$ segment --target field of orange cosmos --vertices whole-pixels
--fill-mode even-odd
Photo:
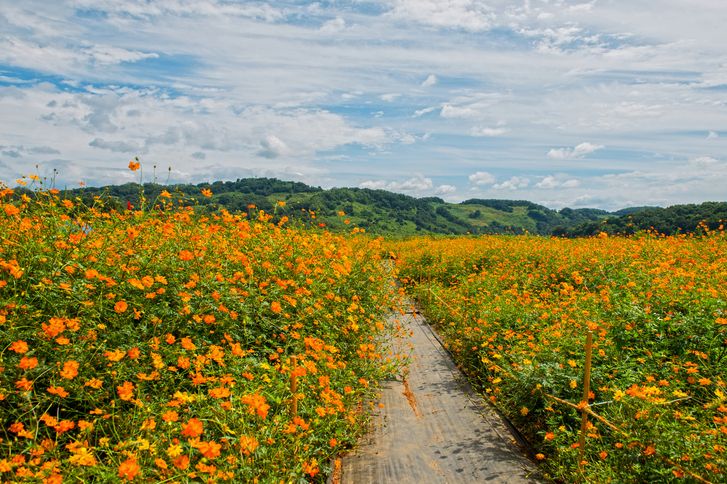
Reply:
[[[387,273],[380,262],[380,243],[375,240],[336,236],[327,232],[290,228],[260,212],[251,220],[244,214],[199,215],[167,191],[145,207],[119,212],[107,209],[99,198],[90,207],[53,189],[20,194],[0,188],[0,481],[59,482],[88,481],[268,481],[321,480],[329,470],[331,457],[354,442],[361,429],[361,404],[388,368],[381,356],[384,327],[381,317],[393,294]],[[296,395],[291,395],[291,375],[296,377]]]
[[[724,482],[727,464],[727,235],[722,231],[700,235],[667,237],[645,234],[631,238],[550,239],[541,237],[419,238],[387,244],[398,255],[401,274],[461,366],[478,382],[480,387],[527,437],[550,476],[565,482]],[[588,331],[593,331],[593,368],[588,403],[590,412],[583,449],[580,442],[583,402],[585,344]]]

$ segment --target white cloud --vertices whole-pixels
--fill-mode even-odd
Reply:
[[[261,156],[265,158],[275,158],[291,153],[288,147],[281,139],[274,135],[269,135],[260,141],[261,150],[257,152],[258,156]]]
[[[284,15],[281,10],[262,2],[253,2],[246,4],[215,0],[165,0],[157,2],[149,2],[145,0],[72,0],[76,7],[85,9],[102,11],[110,15],[127,16],[138,18],[153,18],[167,15],[195,17],[237,17],[254,18],[267,21],[273,21],[281,19]]]
[[[320,29],[321,32],[327,34],[333,34],[338,33],[346,29],[346,23],[344,19],[340,17],[337,17],[328,21],[323,24]]]
[[[444,104],[441,109],[440,116],[444,118],[470,118],[475,117],[479,114],[478,111],[469,107],[464,107],[454,106],[450,104]]]
[[[450,28],[471,31],[482,31],[490,28],[495,18],[493,10],[484,2],[480,0],[393,0],[393,9],[389,12],[390,16],[398,19],[441,28]]]
[[[494,127],[496,128],[488,127],[476,127],[471,129],[470,133],[472,136],[489,137],[497,137],[502,136],[508,133],[509,129],[502,127]]]
[[[412,116],[412,117],[417,118],[434,111],[438,108],[436,107],[429,107],[418,110],[416,110]]]
[[[518,194],[519,198],[545,197],[564,206],[583,194],[596,204],[693,202],[709,198],[724,199],[725,177],[723,139],[727,54],[724,50],[724,1],[698,0],[698,7],[684,10],[683,0],[660,1],[659,22],[654,22],[652,1],[615,2],[574,0],[376,0],[372,2],[290,2],[210,0],[22,0],[0,0],[0,80],[0,144],[6,145],[0,176],[27,171],[36,162],[63,170],[69,177],[95,177],[95,182],[123,180],[115,169],[133,147],[147,151],[143,159],[173,163],[177,179],[191,181],[265,173],[311,179],[315,185],[354,185],[361,180],[393,180],[417,170],[463,179],[478,167],[487,167],[504,181],[516,174],[531,181]],[[633,175],[610,179],[580,172],[579,159],[593,154],[575,145],[586,139],[612,148],[607,165],[596,159],[588,167]],[[562,172],[578,174],[578,179],[554,173],[558,188],[543,190],[544,173],[528,171],[541,165],[544,152]],[[14,146],[46,146],[53,151],[32,153]],[[495,196],[491,185],[472,185],[477,192]],[[507,118],[506,127],[493,121]],[[211,161],[200,162],[199,152]]]
[[[85,67],[100,66],[109,66],[159,57],[157,53],[148,53],[100,44],[88,46],[68,47],[54,43],[41,44],[11,36],[0,39],[0,62],[7,64],[25,67],[45,72],[51,72],[55,71],[67,74],[73,73]]]
[[[704,169],[705,168],[712,168],[721,165],[720,161],[710,156],[699,156],[689,160],[689,165],[700,168]]]
[[[542,178],[539,182],[535,184],[535,188],[538,188],[548,190],[562,188],[576,188],[580,186],[580,181],[576,179],[562,179],[562,177],[558,177],[550,175]]]
[[[94,138],[88,145],[96,148],[108,150],[112,152],[127,153],[142,154],[147,152],[144,146],[120,140],[114,141],[108,141],[101,138]]]
[[[434,193],[437,195],[446,195],[451,194],[456,192],[457,190],[456,186],[444,184],[437,187],[436,188]]]
[[[379,189],[383,189],[391,191],[410,192],[424,192],[432,189],[434,185],[432,179],[421,175],[417,175],[409,179],[399,182],[395,181],[375,180],[368,180],[359,184],[359,188]]]
[[[547,153],[547,157],[551,159],[561,160],[574,159],[580,159],[594,152],[604,148],[604,145],[598,145],[587,142],[584,142],[571,149],[567,148],[552,149]]]
[[[437,84],[438,80],[437,76],[433,74],[429,74],[427,77],[421,84],[422,87],[431,87]]]
[[[530,183],[528,179],[523,177],[514,176],[510,178],[510,179],[498,184],[493,185],[493,189],[504,190],[515,190],[522,189],[528,187]]]
[[[468,180],[473,184],[480,186],[485,185],[491,185],[495,183],[497,179],[493,175],[487,172],[479,171],[475,173],[468,176]]]
[[[402,95],[399,93],[388,93],[380,96],[380,99],[386,102],[392,102],[398,99]]]

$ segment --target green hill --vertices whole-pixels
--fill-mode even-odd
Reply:
[[[260,209],[279,218],[286,215],[291,220],[313,225],[323,224],[332,230],[348,230],[354,227],[360,227],[371,233],[384,235],[453,234],[527,233],[563,236],[590,236],[603,231],[609,233],[631,233],[652,228],[662,233],[689,232],[696,230],[699,222],[704,220],[714,229],[727,217],[727,203],[715,202],[670,207],[666,209],[655,207],[633,207],[614,212],[587,208],[554,210],[526,200],[472,199],[457,203],[449,203],[437,197],[417,198],[387,191],[358,188],[335,188],[326,190],[301,183],[268,178],[249,178],[225,182],[174,185],[144,184],[143,189],[147,200],[156,200],[162,190],[195,198],[198,209],[212,212],[223,208],[233,212],[243,211],[255,216]],[[129,183],[102,187],[90,187],[66,191],[67,196],[84,198],[88,201],[101,194],[108,196],[112,207],[125,210],[128,203],[139,207],[140,185]],[[201,196],[202,189],[212,190],[212,197]]]

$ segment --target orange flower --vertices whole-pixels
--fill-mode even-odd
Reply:
[[[304,473],[309,475],[311,477],[315,477],[319,472],[318,464],[316,459],[314,458],[309,462],[304,462],[302,466],[303,470]]]
[[[199,437],[203,432],[203,422],[196,418],[191,418],[185,425],[181,433],[184,436],[192,438]]]
[[[20,211],[16,206],[8,204],[5,204],[3,207],[5,214],[9,217],[11,217],[16,215],[21,212]]]
[[[22,340],[19,340],[14,342],[10,345],[8,349],[15,352],[19,354],[23,354],[27,352],[29,349],[28,343]]]
[[[125,354],[127,353],[123,350],[119,349],[112,351],[106,351],[105,350],[104,355],[108,360],[113,362],[117,362],[124,358]]]
[[[271,303],[270,307],[271,311],[277,314],[279,314],[282,310],[281,304],[279,302],[275,301]]]
[[[258,441],[253,437],[242,435],[239,440],[241,451],[244,455],[248,456],[256,450],[259,445]]]
[[[140,162],[138,162],[138,159],[135,159],[130,161],[128,166],[129,170],[134,171],[135,171],[139,170],[141,166]]]
[[[52,386],[48,388],[47,389],[48,393],[50,393],[58,396],[62,398],[66,398],[69,394],[63,387],[59,386]]]
[[[180,455],[180,456],[173,460],[172,463],[174,466],[181,470],[185,470],[188,468],[190,460],[188,456],[186,455]]]
[[[122,400],[127,401],[131,400],[134,395],[134,387],[133,383],[126,381],[121,386],[117,386],[117,393]]]
[[[134,479],[140,472],[140,468],[135,457],[131,457],[122,462],[118,471],[118,476],[123,479],[130,481]]]
[[[179,417],[177,412],[175,411],[171,411],[171,410],[162,414],[162,420],[166,422],[174,422],[178,421]]]
[[[267,405],[265,397],[257,394],[252,395],[244,395],[241,399],[241,403],[248,405],[248,413],[253,414],[257,414],[260,418],[265,419],[271,406]]]
[[[123,300],[117,302],[114,307],[115,312],[121,314],[119,313],[124,313],[127,309],[128,308],[128,304],[124,301]]]
[[[98,389],[101,388],[103,384],[102,380],[95,378],[93,378],[89,380],[83,385],[94,389]]]
[[[71,360],[72,361],[65,362],[63,368],[60,373],[60,376],[65,379],[71,380],[77,376],[78,374],[79,363],[75,361]]]
[[[183,349],[190,351],[196,350],[196,346],[189,337],[183,337],[181,341],[181,345]]]
[[[38,362],[37,358],[33,357],[26,357],[24,356],[20,361],[18,366],[23,370],[27,370],[32,369],[38,366]]]
[[[229,389],[225,387],[216,387],[209,390],[209,394],[214,398],[220,399],[230,397],[231,393]]]
[[[202,454],[205,458],[213,459],[217,457],[221,454],[220,449],[221,449],[221,445],[213,441],[208,442],[202,441],[195,445],[195,446]]]
[[[201,192],[202,195],[207,198],[212,197],[213,194],[211,190],[209,189],[202,189]]]
[[[24,377],[23,378],[15,382],[16,389],[17,388],[21,390],[28,391],[32,390],[33,386],[33,382]]]

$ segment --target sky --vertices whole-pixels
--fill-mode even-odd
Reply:
[[[301,181],[315,186],[381,188],[418,197],[437,196],[453,203],[472,198],[526,199],[557,209],[591,207],[612,210],[629,206],[668,205],[727,199],[727,2],[721,0],[333,0],[328,1],[156,0],[0,0],[0,179],[13,186],[18,177],[36,173],[60,187],[125,183],[139,179],[126,166],[137,155],[144,166],[144,181],[195,183],[260,176]]]

